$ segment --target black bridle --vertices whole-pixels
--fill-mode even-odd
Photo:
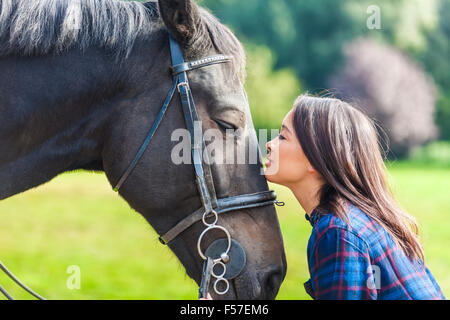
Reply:
[[[199,236],[197,244],[199,255],[205,261],[199,293],[199,297],[205,297],[209,287],[210,276],[217,278],[214,288],[217,294],[225,294],[229,287],[228,280],[237,276],[245,266],[245,252],[239,242],[232,239],[227,229],[217,224],[219,214],[239,210],[276,204],[283,205],[283,203],[276,201],[275,191],[266,191],[217,199],[211,172],[209,161],[201,161],[207,155],[202,153],[206,148],[200,128],[194,124],[200,121],[189,84],[187,72],[196,69],[218,64],[231,62],[232,57],[221,55],[210,56],[196,61],[185,62],[180,45],[169,35],[172,64],[173,83],[158,115],[147,136],[131,162],[114,187],[114,191],[118,191],[127,179],[139,161],[158,128],[172,100],[176,90],[179,92],[187,130],[191,136],[191,155],[195,172],[197,185],[202,203],[202,207],[180,221],[172,228],[159,237],[161,244],[167,244],[195,223],[201,221],[206,227]],[[201,247],[201,241],[206,232],[217,229],[225,233],[226,237],[213,242],[203,254]],[[40,300],[42,298],[30,290],[9,272],[6,273]],[[219,281],[224,282],[227,289],[220,291],[216,288]],[[4,293],[9,300],[13,298],[0,286],[0,292]],[[222,265],[222,273],[218,275],[216,265]],[[203,139],[193,139],[200,134]],[[0,264],[4,272],[6,268]]]
[[[220,213],[261,206],[270,205],[276,202],[276,196],[274,191],[266,191],[250,194],[242,195],[221,199],[217,199],[210,167],[209,161],[202,161],[202,155],[204,159],[208,156],[202,152],[205,150],[205,143],[203,139],[194,139],[195,136],[199,136],[201,128],[193,124],[200,121],[189,84],[187,72],[196,69],[216,64],[231,62],[232,57],[221,55],[211,56],[198,60],[185,63],[181,49],[177,42],[169,34],[172,66],[173,83],[161,109],[146,138],[133,159],[117,183],[113,190],[117,192],[129,176],[139,161],[159,126],[174,96],[175,90],[179,92],[187,130],[189,131],[191,139],[191,154],[196,176],[196,180],[202,203],[202,207],[181,221],[175,226],[163,235],[159,237],[160,243],[167,244],[182,232],[196,222],[201,220],[204,213],[208,214],[214,211]]]
[[[161,109],[145,140],[132,161],[113,190],[118,191],[139,161],[161,122],[173,98],[176,89],[179,92],[186,125],[191,137],[191,155],[195,172],[197,185],[202,203],[202,207],[180,221],[172,228],[159,237],[161,244],[167,244],[174,239],[181,233],[197,222],[202,221],[206,228],[199,236],[197,244],[199,254],[205,263],[199,293],[199,297],[205,297],[209,287],[209,279],[211,275],[217,278],[214,288],[217,294],[223,294],[228,291],[227,270],[226,264],[230,264],[232,270],[238,270],[231,276],[236,277],[245,265],[234,266],[233,255],[236,259],[245,264],[245,252],[238,242],[231,239],[229,232],[223,227],[217,225],[218,214],[239,210],[276,204],[283,205],[276,201],[276,195],[274,191],[266,191],[217,199],[210,167],[210,161],[201,161],[208,155],[203,153],[206,147],[201,130],[195,123],[200,121],[189,84],[187,72],[196,69],[218,64],[232,62],[232,56],[216,55],[185,63],[181,48],[178,43],[169,34],[172,66],[173,83]],[[213,242],[207,250],[211,247],[217,248],[216,257],[206,256],[201,249],[201,241],[204,235],[212,229],[218,229],[224,232],[226,237],[225,247]],[[217,275],[214,266],[219,263],[223,269],[222,275]],[[221,281],[225,282],[226,290],[219,291],[216,284]],[[241,255],[234,255],[230,251],[233,246]],[[193,138],[200,135],[202,139]],[[209,224],[206,219],[214,221]]]

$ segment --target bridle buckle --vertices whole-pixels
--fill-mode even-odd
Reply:
[[[163,237],[161,236],[160,235],[158,239],[161,244],[166,245],[167,245],[167,243]]]
[[[189,88],[189,84],[186,82],[181,82],[177,85],[177,89],[180,94],[181,90],[180,92],[180,86],[185,86],[188,90]]]

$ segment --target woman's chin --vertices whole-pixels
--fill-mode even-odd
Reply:
[[[266,178],[269,182],[274,182],[273,177],[274,179],[274,174],[272,173],[271,172],[270,168],[265,167],[267,168],[265,169],[264,174]]]

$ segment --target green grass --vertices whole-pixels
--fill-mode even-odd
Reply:
[[[71,173],[62,175],[45,185],[0,202],[1,221],[0,228],[0,259],[24,282],[39,293],[49,299],[197,299],[197,285],[185,275],[184,269],[168,248],[159,244],[156,234],[141,216],[129,208],[128,204],[114,193],[103,175],[88,173]],[[450,212],[450,168],[420,166],[402,163],[389,166],[395,193],[401,203],[420,223],[426,254],[426,263],[439,282],[446,296],[450,296],[450,276],[447,272],[450,266],[450,220],[447,216]],[[281,200],[286,201],[286,206],[277,208],[284,239],[288,263],[288,272],[277,299],[309,299],[302,285],[309,278],[305,248],[312,228],[304,218],[304,212],[288,189],[273,185]],[[67,268],[72,265],[79,266],[81,271],[81,289],[69,290],[66,284],[68,277]],[[28,295],[24,293],[1,273],[0,282],[15,298],[28,299]]]

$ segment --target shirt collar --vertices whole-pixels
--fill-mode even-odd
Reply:
[[[318,220],[320,216],[318,207],[316,207],[309,216],[306,212],[305,215],[305,219],[310,222],[311,226],[314,226],[317,221]]]

